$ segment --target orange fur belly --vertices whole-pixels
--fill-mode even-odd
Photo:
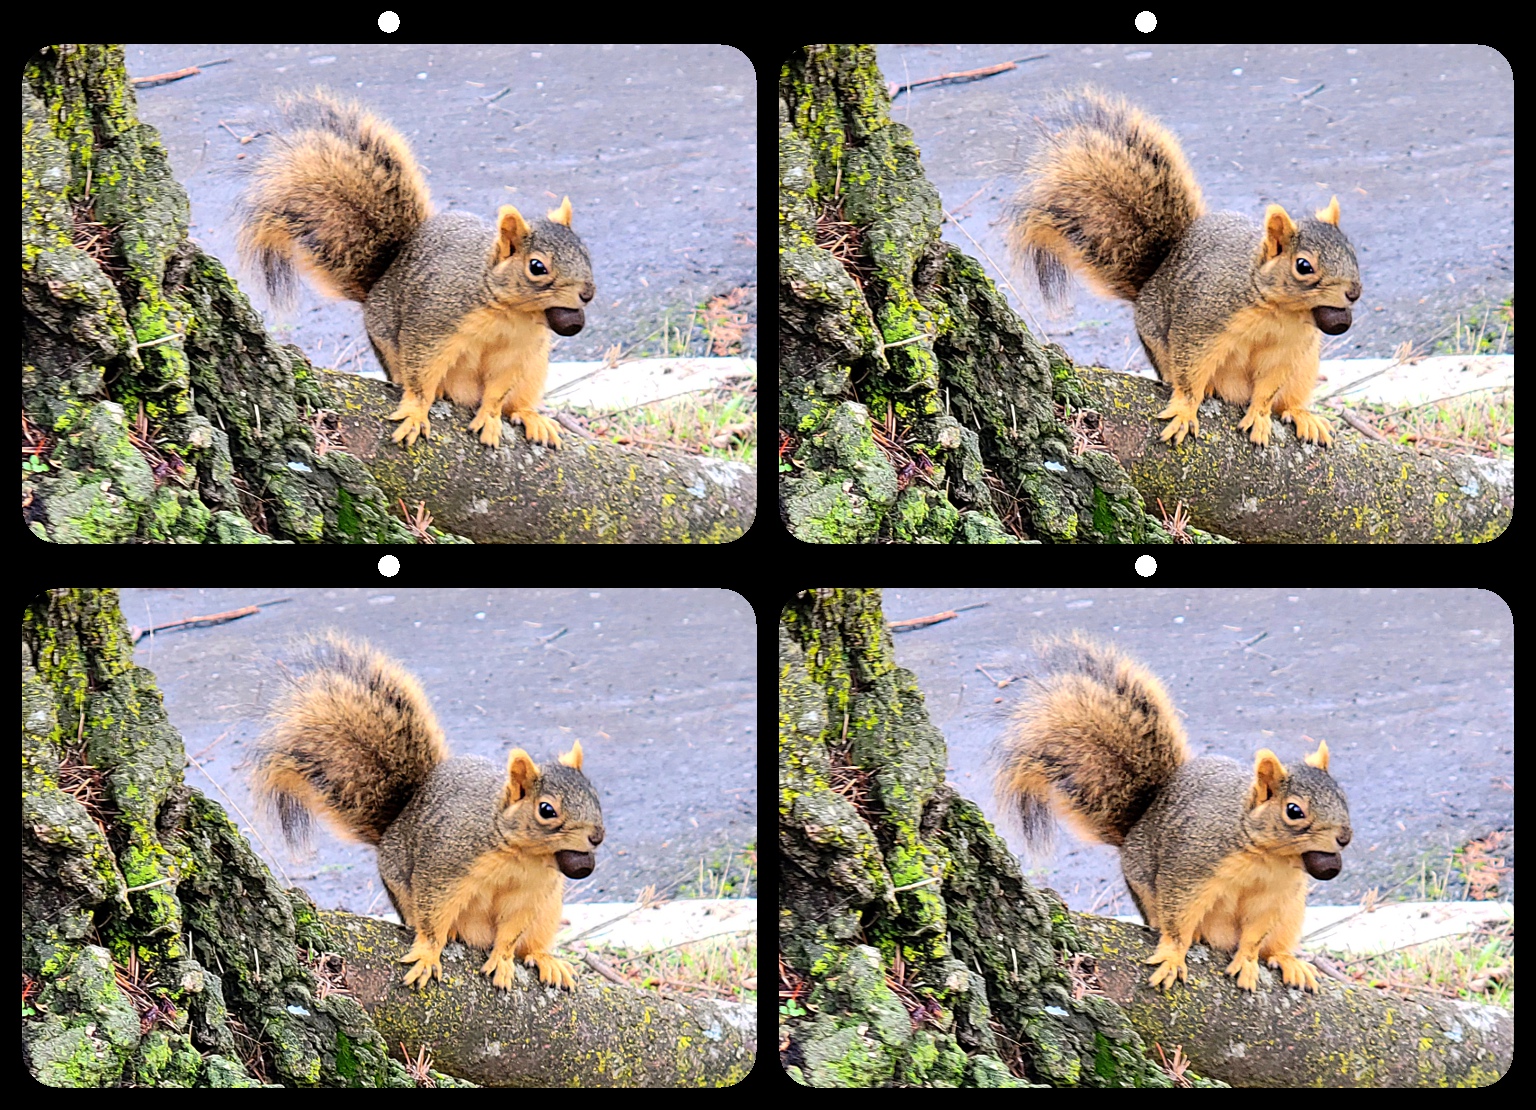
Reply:
[[[547,368],[550,334],[541,316],[533,317],[497,309],[486,309],[471,315],[450,342],[456,350],[449,353],[453,360],[437,393],[467,407],[477,407],[488,390],[495,390],[498,397],[523,380],[536,374],[542,377]]]

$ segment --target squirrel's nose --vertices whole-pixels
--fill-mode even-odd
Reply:
[[[604,839],[604,830],[602,826],[596,826],[589,835],[589,841],[595,847],[601,845]]]

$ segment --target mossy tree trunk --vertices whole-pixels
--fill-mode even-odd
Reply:
[[[914,675],[895,665],[877,590],[828,590],[804,593],[785,609],[779,629],[779,799],[781,988],[795,995],[781,1024],[782,1059],[794,1079],[815,1086],[928,1085],[1012,1086],[1025,1074],[1038,1083],[1091,1086],[1169,1085],[1116,1005],[1075,990],[1064,956],[1080,947],[1069,914],[1053,895],[1025,884],[1008,850],[975,805],[944,783],[946,744],[928,718]]]
[[[781,475],[782,513],[795,536],[813,542],[919,541],[1010,542],[1016,534],[1047,542],[1167,542],[1170,536],[1144,511],[1140,496],[1118,463],[1103,453],[1075,453],[1073,435],[1058,416],[1058,406],[1081,401],[1065,362],[1032,338],[975,261],[940,239],[942,210],[909,130],[889,119],[889,99],[870,46],[822,46],[797,50],[781,69],[779,92],[780,429],[789,470]]]
[[[312,423],[327,404],[297,349],[274,344],[222,265],[187,238],[188,202],[153,128],[139,122],[120,47],[68,45],[45,48],[28,61],[22,79],[23,417],[37,452],[23,475],[24,514],[35,535],[57,542],[265,542],[270,540],[413,543],[359,460],[342,452],[316,453]]]
[[[22,907],[23,1048],[28,1068],[43,1083],[55,1086],[251,1086],[263,1081],[313,1086],[411,1085],[356,1000],[340,995],[320,996],[302,953],[326,949],[311,906],[281,889],[222,810],[183,782],[184,747],[165,715],[152,675],[133,664],[133,646],[114,591],[53,591],[24,610],[22,632]]]

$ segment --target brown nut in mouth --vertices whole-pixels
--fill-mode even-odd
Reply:
[[[546,320],[549,327],[558,334],[562,336],[569,336],[577,334],[583,328],[585,321],[583,310],[558,307],[553,307],[546,310]]]
[[[1322,880],[1330,880],[1342,871],[1342,858],[1340,852],[1329,853],[1313,851],[1303,853],[1301,858],[1305,869],[1312,877]]]
[[[1348,330],[1352,323],[1352,310],[1348,308],[1337,308],[1329,306],[1320,306],[1313,309],[1313,313],[1315,325],[1323,332],[1330,335],[1338,335]]]
[[[555,852],[555,860],[560,871],[568,877],[575,879],[581,879],[590,875],[595,867],[595,855],[591,852],[579,852],[572,850],[564,850]]]

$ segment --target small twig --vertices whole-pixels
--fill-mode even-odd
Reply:
[[[1497,385],[1493,386],[1484,386],[1422,402],[1389,412],[1383,415],[1382,419],[1388,419],[1407,414],[1415,410],[1470,395],[1506,388],[1508,387]]]
[[[562,412],[556,412],[555,417],[556,421],[568,430],[577,435],[590,441],[597,442],[598,438],[574,417]]]
[[[587,952],[582,959],[585,964],[604,978],[620,986],[631,986],[630,981],[600,959],[593,952]]]
[[[620,958],[617,962],[621,965],[636,960],[644,959],[658,954],[690,944],[725,936],[735,936],[752,934],[756,932],[755,928],[750,927],[732,930],[725,930],[699,937],[693,937],[661,947],[648,950]]]
[[[922,86],[970,82],[1013,70],[1021,63],[1044,59],[1050,55],[1036,55],[982,68],[939,75],[939,76],[891,85],[889,90],[892,101],[902,93]]]
[[[1374,440],[1380,442],[1390,442],[1389,438],[1378,429],[1349,410],[1340,410],[1338,414],[1344,422]]]
[[[987,603],[978,603],[973,605],[963,606],[928,616],[898,621],[887,622],[887,627],[893,631],[902,631],[922,627],[956,618],[959,612],[986,607]]]
[[[293,600],[292,598],[281,598],[265,603],[257,604],[226,612],[176,621],[148,628],[134,627],[130,629],[132,642],[136,643],[145,636],[158,632],[181,627],[205,627],[227,622],[257,613],[264,607],[283,603]]]
[[[135,87],[142,88],[166,84],[192,76],[198,75],[203,67],[228,63],[233,59],[221,59],[185,68],[180,70],[142,77],[130,78],[130,84]]]

